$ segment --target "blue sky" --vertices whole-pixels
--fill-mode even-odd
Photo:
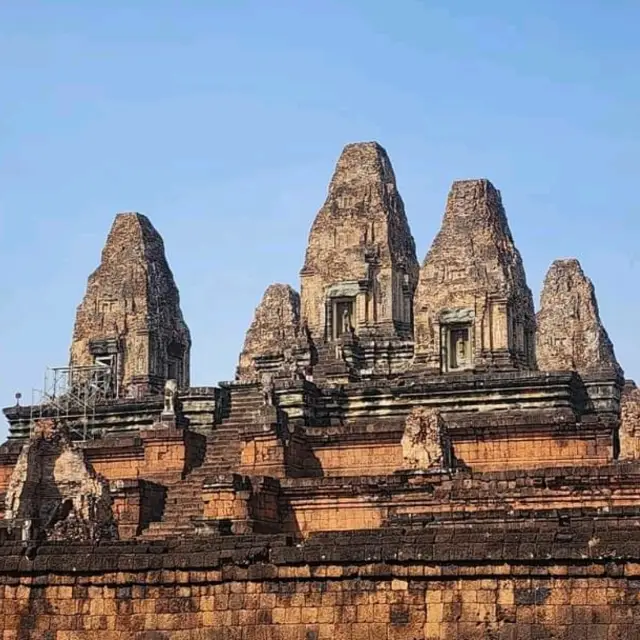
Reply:
[[[199,385],[232,378],[246,328],[266,286],[275,280],[297,285],[309,227],[324,198],[332,169],[344,143],[376,139],[390,152],[421,261],[439,226],[449,185],[455,178],[488,177],[501,190],[513,233],[522,255],[536,301],[546,269],[555,257],[577,256],[596,286],[601,313],[628,376],[639,377],[640,256],[637,181],[640,128],[639,40],[640,4],[634,1],[574,0],[529,2],[453,0],[186,0],[94,0],[6,0],[0,3],[0,356],[0,405],[10,405],[17,390],[28,402],[47,365],[65,365],[75,312],[116,212],[134,210],[146,213],[162,234],[193,338],[192,382]]]

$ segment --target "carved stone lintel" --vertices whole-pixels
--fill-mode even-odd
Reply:
[[[462,323],[464,324],[473,322],[475,317],[474,310],[470,308],[452,308],[448,309],[445,309],[440,312],[438,320],[442,324],[457,324]]]

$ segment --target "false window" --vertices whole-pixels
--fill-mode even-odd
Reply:
[[[471,350],[471,326],[452,326],[446,328],[446,369],[450,371],[464,369],[470,367],[472,363]]]
[[[353,298],[339,298],[332,301],[332,311],[333,321],[332,334],[334,339],[340,338],[342,335],[350,333],[353,328],[354,302]]]

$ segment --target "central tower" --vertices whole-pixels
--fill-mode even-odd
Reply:
[[[411,338],[413,326],[413,298],[419,271],[414,241],[409,228],[402,199],[397,189],[394,172],[386,151],[376,142],[347,144],[340,157],[329,187],[327,198],[311,228],[304,266],[301,272],[301,316],[314,342],[339,341],[346,333],[362,338]]]

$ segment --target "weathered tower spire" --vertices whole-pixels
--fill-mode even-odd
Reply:
[[[528,286],[521,257],[513,241],[499,191],[487,179],[455,181],[449,194],[441,228],[424,261],[416,294],[415,313],[416,365],[437,372],[492,368],[531,368],[535,367],[534,344],[535,319],[532,296]]]
[[[594,287],[591,281],[584,273],[578,259],[561,259],[553,262],[546,275],[541,296],[540,310],[537,315],[537,359],[540,369],[545,371],[574,370],[582,374],[609,372],[614,375],[622,375],[622,370],[617,361],[612,343],[601,321]]]
[[[121,396],[138,396],[159,392],[167,379],[175,379],[182,388],[189,385],[190,334],[180,309],[178,290],[166,259],[162,239],[147,217],[138,213],[120,213],[116,217],[103,250],[100,265],[89,278],[85,296],[77,311],[71,348],[70,361],[72,367],[96,365],[109,366],[112,372],[113,388]]]
[[[278,283],[269,286],[255,312],[254,318],[246,334],[237,372],[238,379],[245,381],[255,380],[266,372],[289,376],[296,367],[296,354],[305,337],[300,325],[300,298],[298,293],[288,285]]]
[[[412,329],[412,301],[418,275],[418,265],[415,253],[415,244],[410,231],[402,199],[397,189],[394,172],[386,151],[376,142],[348,144],[340,156],[329,187],[328,195],[311,228],[304,266],[301,272],[301,314],[314,340],[336,340],[349,327],[359,336],[411,337]]]

